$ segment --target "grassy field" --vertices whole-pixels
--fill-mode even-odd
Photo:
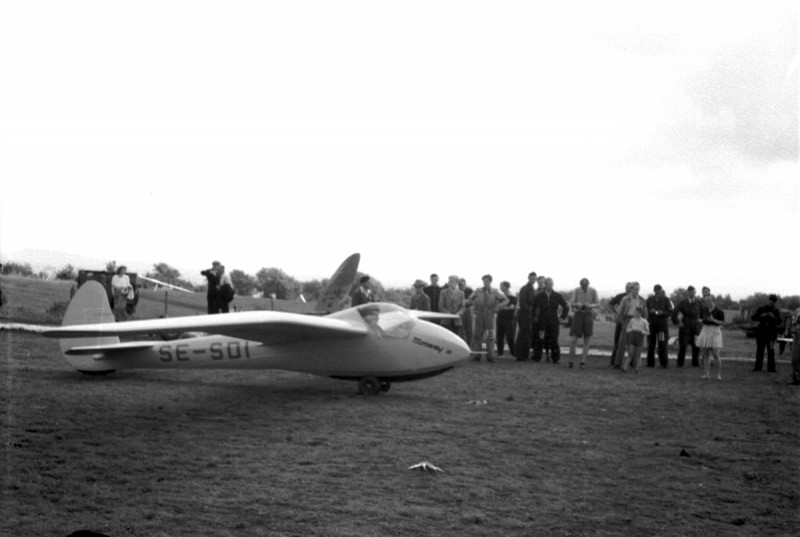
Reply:
[[[493,364],[469,362],[435,379],[394,385],[389,393],[369,399],[357,394],[355,384],[286,372],[252,371],[125,371],[106,377],[88,377],[72,371],[59,354],[57,342],[26,332],[0,331],[0,396],[3,448],[0,535],[35,534],[58,536],[89,528],[114,536],[186,535],[343,536],[381,535],[706,536],[797,535],[800,517],[800,391],[789,383],[790,371],[784,355],[777,374],[753,373],[751,361],[724,361],[724,382],[702,381],[697,368],[644,369],[640,374],[623,374],[607,366],[607,356],[591,356],[586,370],[506,359]],[[20,312],[35,319],[55,318],[69,295],[69,284],[48,281],[47,287],[3,278],[3,290],[9,294],[10,321]],[[726,355],[752,356],[752,341],[733,331],[726,332]],[[154,317],[163,312],[163,292],[143,297],[138,314]],[[169,307],[195,313],[203,310],[204,296],[173,301]],[[610,349],[613,323],[597,323],[596,345]],[[425,459],[443,468],[443,473],[425,473],[406,469]]]
[[[800,410],[797,387],[789,386],[786,366],[776,375],[751,373],[750,364],[726,362],[724,382],[700,381],[698,369],[645,370],[639,375],[624,375],[607,367],[605,358],[592,357],[586,370],[504,360],[494,364],[468,362],[450,373],[425,381],[395,385],[389,393],[372,399],[358,396],[354,384],[283,372],[187,371],[129,371],[106,377],[85,377],[71,370],[59,356],[56,342],[32,334],[0,331],[2,355],[3,462],[1,534],[64,535],[85,527],[114,535],[499,535],[795,535],[800,519]],[[439,466],[444,473],[420,473],[406,468],[425,459]]]

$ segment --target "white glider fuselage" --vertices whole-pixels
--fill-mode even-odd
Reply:
[[[403,308],[392,304],[378,303],[340,311],[319,319],[334,319],[360,332],[354,335],[317,336],[265,343],[260,341],[219,335],[202,336],[168,341],[141,341],[104,345],[102,332],[124,330],[130,334],[145,333],[151,325],[163,324],[164,320],[140,321],[102,325],[95,324],[63,327],[57,337],[73,335],[82,338],[78,345],[69,338],[61,339],[63,352],[75,368],[86,373],[99,373],[125,369],[182,368],[229,369],[279,369],[345,379],[356,379],[369,376],[384,380],[412,380],[434,375],[448,370],[456,363],[469,357],[470,350],[461,338],[445,328],[416,318]],[[368,324],[360,311],[365,308],[380,312],[372,326]],[[249,321],[246,313],[222,314],[234,324],[238,319]],[[202,316],[197,322],[217,320],[220,316]],[[95,333],[80,333],[84,329]],[[309,323],[317,321],[305,317]]]

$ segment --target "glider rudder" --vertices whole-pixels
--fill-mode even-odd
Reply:
[[[63,319],[62,326],[66,326],[86,324],[111,323],[115,322],[113,313],[110,307],[106,290],[99,282],[89,280],[78,289],[68,306]],[[114,370],[101,361],[96,360],[101,354],[67,354],[71,348],[120,344],[120,339],[116,336],[99,336],[95,337],[59,338],[60,350],[68,362],[76,369],[84,373],[95,374],[109,373]]]
[[[323,291],[319,300],[316,305],[314,314],[329,314],[344,309],[348,304],[349,292],[356,277],[360,260],[360,253],[355,253],[345,259],[331,277],[327,286]]]

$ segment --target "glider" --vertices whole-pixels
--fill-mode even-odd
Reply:
[[[61,351],[70,364],[81,373],[106,374],[125,369],[181,368],[208,369],[276,369],[307,373],[337,379],[358,381],[361,394],[371,395],[387,391],[393,382],[413,381],[441,374],[470,356],[470,349],[463,340],[449,330],[424,320],[454,318],[454,315],[410,310],[388,303],[370,303],[319,316],[269,311],[255,311],[144,320],[115,323],[103,285],[88,280],[75,294],[68,307],[61,327],[43,331],[44,336],[59,338]],[[201,332],[208,335],[170,341],[144,338],[178,332]],[[343,297],[331,295],[319,309],[332,309]]]

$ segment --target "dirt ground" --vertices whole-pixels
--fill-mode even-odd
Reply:
[[[789,365],[781,361],[778,374],[754,373],[750,362],[724,362],[722,382],[701,380],[696,368],[644,369],[639,375],[609,369],[605,357],[591,357],[587,370],[502,360],[494,364],[468,362],[437,378],[393,386],[389,393],[369,399],[358,395],[354,384],[292,373],[261,371],[124,371],[108,377],[87,377],[70,370],[59,354],[56,342],[32,334],[0,331],[3,466],[0,535],[66,535],[78,529],[92,529],[112,536],[239,535],[289,536],[440,535],[648,536],[795,535],[800,524],[800,391],[789,383]],[[444,469],[439,474],[407,469],[424,459]]]

